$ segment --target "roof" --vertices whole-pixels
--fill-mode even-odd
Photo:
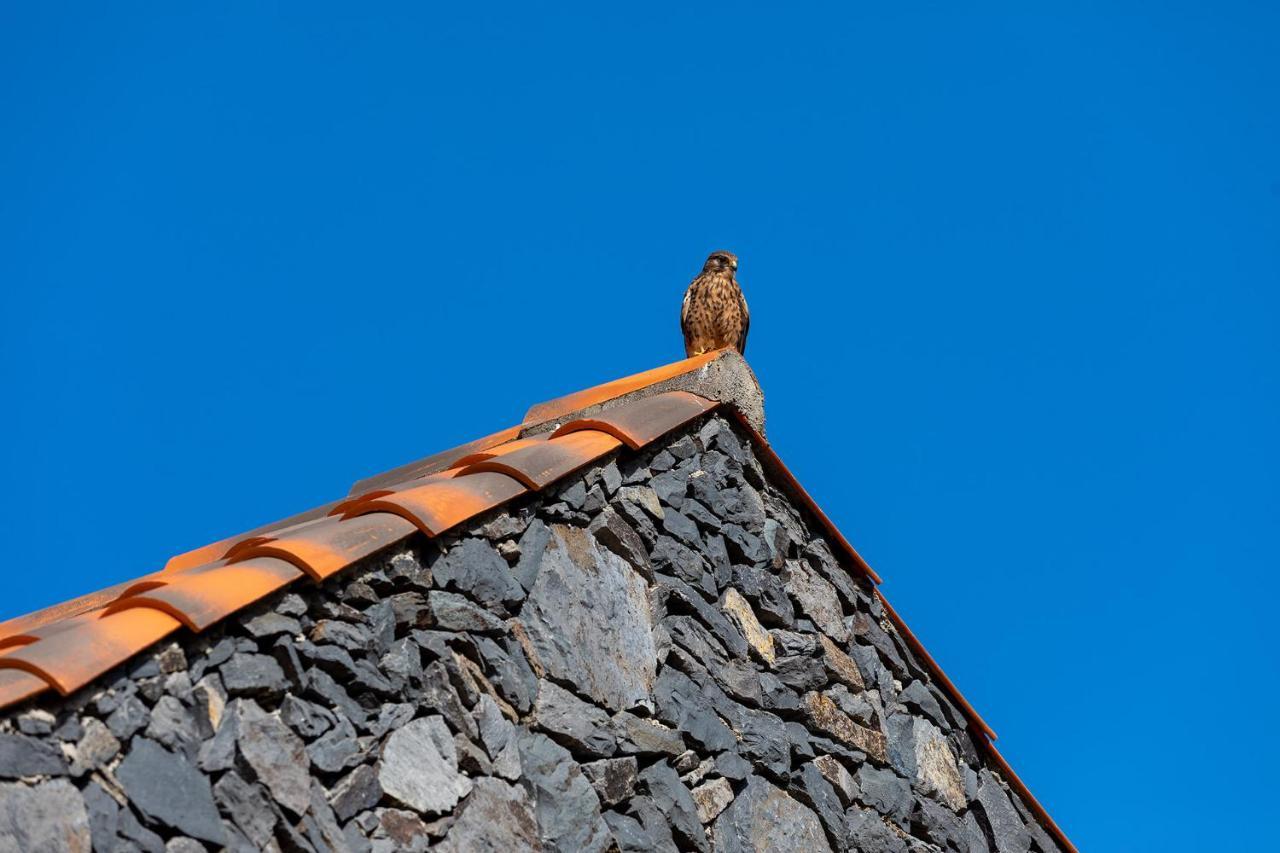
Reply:
[[[772,481],[812,514],[847,565],[878,586],[882,581],[794,477],[763,436],[763,400],[748,365],[734,350],[720,350],[619,379],[531,407],[519,424],[356,483],[344,497],[283,520],[173,556],[161,570],[0,624],[0,710],[50,691],[66,696],[167,636],[184,629],[197,633],[293,583],[320,582],[367,557],[419,533],[433,538],[521,496],[540,491],[576,471],[613,453],[639,450],[715,410],[734,418],[751,440]],[[967,701],[877,588],[887,617],[969,722],[969,731],[1064,849],[1076,850],[995,749],[995,733]]]

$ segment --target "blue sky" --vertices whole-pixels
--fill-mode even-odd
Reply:
[[[342,495],[354,480],[517,421],[529,404],[679,357],[678,300],[708,250],[734,249],[753,310],[750,362],[763,380],[773,445],[886,581],[884,591],[999,734],[1004,753],[1083,850],[1158,851],[1247,849],[1277,797],[1277,592],[1280,264],[1280,7],[1266,4],[1072,4],[817,6],[768,11],[732,7],[432,8],[257,4],[5,5],[0,23],[0,440],[3,619],[160,567],[168,556]]]

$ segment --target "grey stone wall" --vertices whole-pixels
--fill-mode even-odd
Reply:
[[[864,581],[846,574],[808,520],[767,483],[747,443],[727,422],[714,417],[649,453],[626,455],[531,501],[511,505],[460,533],[379,555],[319,587],[301,585],[210,631],[143,656],[66,700],[36,702],[0,719],[0,851],[95,850],[465,851],[826,850],[1050,853],[1058,849],[1020,801],[984,763],[959,714],[896,635]]]

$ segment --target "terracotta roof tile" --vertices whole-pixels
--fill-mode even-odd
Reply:
[[[143,592],[120,599],[105,608],[108,614],[129,612],[138,609],[154,609],[178,620],[193,631],[201,631],[225,617],[302,577],[304,573],[292,563],[269,557],[258,557],[233,564],[216,563],[174,574],[170,582]]]
[[[388,513],[372,513],[361,517],[346,519],[330,515],[292,531],[283,531],[279,538],[270,538],[237,552],[232,559],[239,560],[257,557],[274,557],[294,564],[314,580],[321,581],[353,563],[406,538],[414,532],[414,525],[401,517]]]
[[[583,409],[595,404],[622,396],[628,393],[654,385],[670,378],[694,371],[719,357],[723,351],[715,351],[609,382],[533,406],[527,412],[523,422],[525,426],[553,420]]]
[[[43,678],[25,671],[16,669],[0,670],[0,707],[11,705],[32,697],[49,689],[49,685]]]
[[[517,480],[504,474],[492,473],[477,473],[450,479],[432,480],[420,486],[415,486],[380,497],[358,503],[347,510],[347,516],[358,516],[374,512],[394,513],[412,522],[428,536],[435,536],[462,522],[491,509],[526,492],[526,488]]]
[[[565,436],[527,442],[518,449],[475,462],[462,471],[461,479],[480,472],[495,472],[507,475],[517,480],[530,490],[537,491],[564,476],[606,455],[621,446],[621,442],[610,434],[594,430],[586,430]]]
[[[640,448],[716,407],[716,403],[688,392],[674,391],[627,403],[590,417],[571,420],[556,429],[552,435],[554,439],[585,430],[596,430],[610,434],[633,450]]]
[[[156,609],[140,607],[109,615],[96,611],[84,614],[57,626],[59,630],[0,656],[0,669],[18,668],[39,676],[62,694],[67,695],[176,630],[181,625],[177,619]]]

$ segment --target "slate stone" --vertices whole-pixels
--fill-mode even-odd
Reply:
[[[473,529],[476,534],[489,540],[494,541],[520,535],[527,527],[530,519],[526,512],[508,511],[500,512],[484,523]]]
[[[603,816],[620,853],[651,853],[656,850],[663,850],[637,819],[614,811],[606,811]],[[675,851],[674,845],[668,849]]]
[[[654,476],[650,482],[650,486],[662,505],[677,509],[682,505],[688,488],[687,478],[681,472],[668,470]]]
[[[915,714],[924,714],[936,725],[944,731],[950,730],[951,724],[938,701],[932,694],[924,683],[918,680],[914,680],[898,693],[897,699]]]
[[[171,696],[162,696],[153,707],[148,725],[145,731],[146,736],[173,751],[184,753],[188,758],[193,757],[199,737],[197,724],[192,713],[181,701]]]
[[[734,699],[752,706],[760,706],[763,700],[760,673],[751,663],[740,660],[733,660],[713,670],[715,681]]]
[[[436,625],[443,630],[457,631],[501,633],[504,629],[504,624],[499,618],[463,596],[459,594],[437,590],[430,593],[430,609]]]
[[[969,853],[990,853],[990,848],[983,827],[979,824],[976,814],[977,809],[971,808],[964,815],[962,819],[962,829],[964,834],[965,846],[959,849],[965,850]]]
[[[377,805],[383,793],[376,770],[371,765],[363,764],[354,769],[335,784],[329,798],[330,805],[339,820],[346,821],[356,814]]]
[[[514,607],[524,598],[525,592],[506,563],[493,547],[483,539],[469,538],[461,541],[433,564],[432,569],[435,582],[442,587],[464,593],[492,610],[501,611]]]
[[[127,849],[144,851],[142,853],[164,853],[164,841],[161,836],[142,825],[129,809],[121,809],[119,816],[118,832],[122,839],[133,844],[122,845]]]
[[[720,669],[728,664],[727,653],[724,647],[701,622],[692,616],[682,614],[667,617],[662,623],[672,641],[687,652],[700,665],[709,669]]]
[[[416,815],[408,811],[388,808],[381,811],[379,824],[382,834],[394,844],[387,849],[393,851],[424,851],[430,842],[430,833],[426,824]]]
[[[649,468],[652,473],[658,473],[670,470],[676,463],[676,459],[668,450],[664,448],[655,453],[649,463]]]
[[[748,601],[735,589],[729,587],[721,598],[720,605],[740,631],[754,655],[766,664],[772,664],[776,659],[773,637],[762,625]]]
[[[413,720],[392,734],[384,745],[379,773],[379,781],[385,793],[397,801],[418,812],[438,814],[451,811],[459,800],[471,791],[472,782],[458,771],[456,751],[452,737],[441,716]]]
[[[892,819],[900,825],[905,825],[913,807],[913,800],[909,783],[889,769],[881,769],[865,763],[857,770],[856,779],[858,784],[860,801]]]
[[[799,694],[787,686],[775,674],[766,672],[759,675],[759,681],[761,692],[760,705],[766,709],[776,711],[793,711],[800,708],[801,702]]]
[[[533,719],[536,725],[552,736],[555,740],[576,753],[594,756],[610,756],[615,752],[617,744],[611,725],[611,719],[606,712],[586,702],[551,681],[541,681],[533,712]]]
[[[213,787],[213,796],[221,813],[235,825],[254,846],[260,849],[265,848],[272,837],[277,818],[264,789],[245,780],[236,771],[232,770],[224,774]]]
[[[697,524],[688,516],[681,512],[674,509],[666,510],[662,523],[663,529],[685,545],[699,551],[704,548]]]
[[[434,661],[424,669],[422,690],[417,703],[422,707],[431,708],[444,716],[446,720],[454,729],[474,738],[476,734],[475,724],[466,710],[449,675],[447,665],[442,661]]]
[[[395,626],[398,631],[403,632],[430,627],[431,622],[432,610],[428,603],[428,598],[416,590],[396,593],[386,597],[385,601],[390,605]]]
[[[858,766],[867,760],[867,754],[840,742],[824,737],[813,735],[810,738],[810,744],[815,752],[836,757],[852,766]]]
[[[709,570],[710,566],[704,557],[697,551],[669,536],[659,535],[655,541],[651,555],[651,561],[655,572],[678,577],[702,590],[705,595],[714,596],[717,592],[715,578]],[[661,574],[654,574],[654,580],[661,580]]]
[[[300,825],[313,846],[318,850],[341,850],[345,845],[345,838],[334,814],[328,803],[323,789],[318,782],[312,781],[309,808]]]
[[[687,584],[678,579],[665,576],[657,576],[659,583],[668,590],[668,609],[673,612],[683,611],[693,613],[713,634],[730,653],[733,657],[746,658],[749,653],[749,647],[745,639],[719,608],[710,604]]]
[[[587,488],[585,483],[582,479],[577,479],[572,481],[560,491],[559,497],[574,510],[583,510],[585,505],[587,494]]]
[[[1009,797],[1026,825],[1027,830],[1031,835],[1036,846],[1046,853],[1060,853],[1061,849],[1056,842],[1045,830],[1023,801],[1017,795]]]
[[[588,524],[589,531],[601,545],[621,557],[646,580],[651,582],[653,578],[653,568],[644,542],[636,529],[613,508],[607,507]]]
[[[53,732],[54,737],[62,741],[66,742],[79,740],[83,735],[83,727],[77,717],[73,716],[68,716]]]
[[[292,694],[287,694],[282,702],[279,711],[281,719],[301,736],[307,739],[313,739],[331,728],[336,722],[336,716],[328,709],[302,699]]]
[[[791,745],[784,721],[776,715],[764,711],[742,708],[729,718],[738,742],[737,751],[758,766],[779,777],[785,776],[790,770]]]
[[[597,545],[593,537],[582,529],[557,526],[540,559],[540,570],[520,616],[539,660],[552,677],[574,685],[578,691],[614,711],[650,705],[657,655],[653,635],[653,621],[645,581],[625,560]]]
[[[268,611],[245,621],[244,626],[246,632],[257,639],[266,639],[283,634],[294,635],[301,633],[301,625],[298,620],[285,614],[273,611]]]
[[[165,853],[205,853],[206,849],[204,845],[193,839],[185,837],[175,837],[168,840],[164,846]]]
[[[848,640],[849,633],[843,621],[843,614],[834,587],[801,561],[790,560],[785,564],[781,575],[786,588],[801,611],[832,639],[842,644]]]
[[[529,663],[519,642],[513,637],[504,638],[501,643],[489,637],[477,636],[472,638],[483,661],[487,675],[502,697],[522,714],[529,711],[538,693],[538,679]]]
[[[318,668],[314,668],[307,671],[307,692],[315,696],[356,724],[362,724],[367,715],[363,707],[352,698],[343,687],[336,682],[329,674]]]
[[[74,755],[70,769],[70,774],[77,777],[102,767],[119,753],[121,745],[106,725],[96,718],[91,717],[86,719],[82,736],[74,748]]]
[[[833,701],[824,695],[813,690],[804,696],[804,711],[811,726],[869,755],[881,764],[887,760],[887,748],[884,735],[880,732],[870,729],[855,722],[838,708]]]
[[[667,722],[705,749],[714,752],[731,748],[736,745],[736,738],[716,713],[710,701],[703,694],[701,688],[687,676],[668,665],[659,673],[654,692],[658,715]]]
[[[354,726],[345,719],[340,719],[334,727],[305,747],[308,760],[320,771],[328,773],[340,772],[358,763],[362,758],[363,752]]]
[[[87,813],[91,839],[91,850],[112,850],[117,844],[118,836],[120,805],[96,782],[90,782],[83,790],[83,803]],[[16,834],[11,826],[5,824],[5,819],[0,817],[0,837],[12,837]],[[6,810],[0,806],[0,814]],[[23,813],[30,813],[28,809]]]
[[[767,518],[763,525],[761,537],[769,554],[769,566],[774,569],[781,569],[789,555],[793,541],[786,528],[776,520],[772,518]]]
[[[816,756],[809,730],[802,724],[788,719],[786,723],[787,737],[794,755],[799,759],[808,759]]]
[[[691,792],[699,820],[704,826],[714,820],[732,801],[734,797],[734,792],[728,780],[724,778],[716,778],[694,788]]]
[[[710,850],[710,844],[698,816],[697,807],[689,790],[680,779],[675,769],[665,762],[659,762],[643,770],[639,776],[640,785],[646,790],[654,804],[667,818],[674,834],[678,840],[701,851]]]
[[[458,767],[471,778],[493,775],[491,762],[483,749],[461,734],[454,734],[455,751],[458,757]]]
[[[407,637],[393,643],[390,648],[380,659],[380,670],[388,676],[390,683],[398,688],[397,692],[402,691],[406,686],[420,683],[422,676],[421,648],[411,639]]]
[[[373,641],[372,632],[365,626],[348,622],[330,619],[323,619],[316,622],[308,633],[309,640],[316,645],[337,645],[349,651],[361,652],[368,649]]]
[[[32,785],[13,783],[0,783],[0,851],[7,853],[44,853],[89,853],[91,841],[90,824],[84,801],[76,788],[63,778]]]
[[[772,668],[773,675],[786,686],[795,690],[805,692],[823,687],[828,683],[829,677],[823,662],[819,659],[803,655],[786,655],[777,658]]]
[[[831,850],[819,819],[814,813],[781,790],[763,779],[754,776],[733,802],[713,823],[713,834],[719,851],[726,853],[781,853],[800,850],[816,853]]]
[[[62,753],[48,742],[25,735],[10,733],[0,733],[0,778],[16,778],[43,775],[64,776],[68,771],[67,763]]]
[[[54,716],[44,709],[36,708],[20,715],[15,719],[20,733],[30,735],[46,735],[52,733],[56,720]]]
[[[812,633],[801,633],[796,631],[774,628],[771,632],[775,639],[776,646],[781,656],[811,656],[817,652],[819,645],[817,635]]]
[[[825,635],[819,635],[820,647],[822,651],[822,660],[828,672],[834,680],[841,682],[857,693],[866,689],[861,673],[853,659]]]
[[[271,654],[279,665],[290,685],[297,687],[305,687],[308,683],[308,677],[297,651],[295,637],[288,635],[282,635],[277,637],[270,650]]]
[[[943,849],[968,850],[964,825],[955,813],[946,807],[926,798],[917,801],[916,810],[912,819],[913,826],[923,829],[923,834],[931,841]],[[1051,853],[1055,848],[1041,848]]]
[[[736,563],[744,563],[750,565],[763,564],[768,560],[769,554],[761,539],[738,524],[728,523],[723,526],[722,531],[726,544],[726,548],[731,558]]]
[[[485,851],[533,851],[543,849],[533,809],[525,789],[494,779],[476,779],[473,790],[463,805],[459,817],[449,830],[443,841],[434,849],[448,853],[481,853]]]
[[[287,685],[284,672],[279,663],[271,656],[259,654],[235,653],[220,669],[222,681],[229,695],[267,695],[282,692]]]
[[[634,755],[622,758],[604,759],[581,764],[581,770],[590,782],[603,806],[611,807],[632,796],[638,774],[638,763]]]
[[[674,851],[678,849],[668,820],[649,796],[635,796],[626,805],[626,813],[640,823],[644,831],[653,841],[653,850]]]
[[[906,844],[885,822],[875,811],[855,805],[849,808],[846,813],[846,822],[849,833],[849,849],[867,853],[907,853],[908,849]]]
[[[392,703],[383,705],[379,712],[377,719],[369,723],[367,729],[370,736],[376,739],[396,729],[413,718],[416,712],[416,707],[408,703]]]
[[[613,717],[612,724],[618,743],[619,751],[630,754],[650,755],[654,754],[679,755],[685,750],[684,740],[680,732],[655,720],[638,717],[627,712],[620,712]]]
[[[224,841],[225,835],[214,801],[208,778],[183,758],[170,752],[153,741],[140,737],[134,739],[129,752],[115,771],[115,775],[132,804],[153,820],[192,837],[218,844]]]
[[[812,809],[819,819],[827,833],[828,838],[839,850],[844,847],[848,832],[844,812],[844,806],[835,790],[816,765],[812,762],[803,766],[797,773],[791,789],[797,799]]]
[[[302,740],[275,715],[267,713],[250,700],[239,705],[238,710],[239,715],[237,744],[238,750],[259,781],[265,785],[275,801],[298,817],[306,812],[310,801],[310,762]]]
[[[607,849],[611,837],[607,826],[601,818],[598,799],[591,785],[566,750],[544,735],[521,730],[517,739],[524,774],[522,782],[532,798],[540,836],[546,850],[573,853],[580,851],[603,851]]]
[[[913,782],[920,791],[937,799],[955,812],[962,811],[968,801],[963,780],[954,754],[947,740],[938,728],[925,718],[895,713],[887,722],[889,760],[898,772]]]
[[[835,587],[844,601],[855,608],[861,597],[855,582],[839,564],[824,541],[820,539],[814,539],[804,547],[803,556],[810,567]]]
[[[861,642],[872,646],[886,663],[896,678],[904,682],[910,682],[913,677],[909,666],[899,651],[896,645],[883,628],[867,613],[860,611],[855,613],[852,628],[853,635]]]
[[[983,769],[979,774],[980,781],[977,797],[977,802],[986,818],[995,842],[995,853],[1026,853],[1031,847],[1031,836],[1009,800],[1009,798],[990,771]]]
[[[843,806],[847,808],[857,796],[858,792],[857,784],[849,770],[837,759],[830,755],[819,755],[812,760],[812,765],[829,784],[840,799]]]
[[[199,748],[197,764],[205,772],[214,772],[231,768],[234,764],[236,755],[236,744],[239,726],[239,706],[244,700],[232,700],[223,714],[218,727],[212,738],[205,741]]]

